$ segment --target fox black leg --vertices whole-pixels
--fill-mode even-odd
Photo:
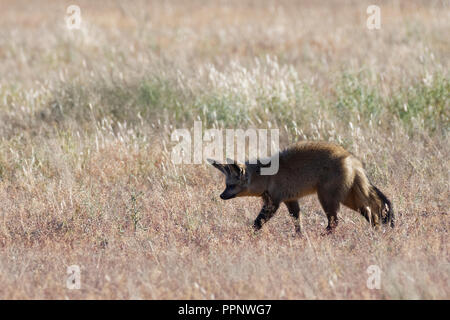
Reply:
[[[286,201],[285,204],[288,209],[290,216],[293,218],[295,229],[296,234],[301,235],[301,221],[299,213],[300,213],[300,208],[298,202],[299,201]]]
[[[253,227],[256,231],[260,229],[261,229],[262,225],[268,221],[274,215],[277,210],[279,206],[279,203],[274,201],[273,200],[267,192],[265,192],[262,197],[264,202],[263,206],[259,214],[255,220],[254,223]]]

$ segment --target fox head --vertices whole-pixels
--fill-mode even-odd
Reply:
[[[211,159],[207,159],[209,163],[222,172],[226,177],[226,187],[220,196],[221,199],[226,200],[242,196],[248,196],[248,175],[245,166],[239,164],[235,161],[227,159],[228,164],[221,164],[216,161]]]

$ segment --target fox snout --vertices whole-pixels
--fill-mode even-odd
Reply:
[[[223,193],[220,196],[221,199],[226,200],[231,199],[236,197],[236,194],[232,194],[228,188],[226,189],[225,189]]]

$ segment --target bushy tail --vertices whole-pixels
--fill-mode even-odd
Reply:
[[[382,220],[383,224],[387,224],[389,222],[392,229],[395,225],[395,218],[394,213],[391,202],[390,201],[377,187],[372,184],[371,183],[371,188],[375,191],[376,195],[381,199],[383,205],[382,206],[381,210]],[[384,210],[385,214],[383,216],[383,212]]]
[[[370,183],[361,166],[357,166],[355,169],[355,176],[352,190],[354,202],[354,206],[364,215],[375,214],[380,218],[383,224],[389,223],[392,228],[394,227],[394,212],[390,200],[376,187]],[[367,213],[367,207],[370,207],[370,213]],[[372,220],[373,216],[371,216]]]

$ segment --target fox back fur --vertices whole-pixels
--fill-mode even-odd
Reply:
[[[236,197],[249,196],[262,197],[264,205],[254,223],[253,227],[257,230],[274,215],[281,203],[285,203],[294,221],[296,233],[301,233],[301,228],[298,199],[304,196],[317,193],[319,201],[328,218],[327,233],[332,232],[338,223],[337,213],[341,204],[342,204],[362,214],[372,226],[378,226],[380,222],[389,224],[394,228],[394,214],[391,203],[385,195],[368,180],[361,162],[342,147],[336,144],[325,142],[310,142],[306,141],[296,143],[278,154],[279,160],[279,171],[273,175],[261,175],[261,169],[264,165],[259,161],[255,164],[247,163],[243,165],[229,159],[227,164],[221,164],[214,160],[208,159],[211,164],[226,175],[226,188],[220,197],[225,200]]]

